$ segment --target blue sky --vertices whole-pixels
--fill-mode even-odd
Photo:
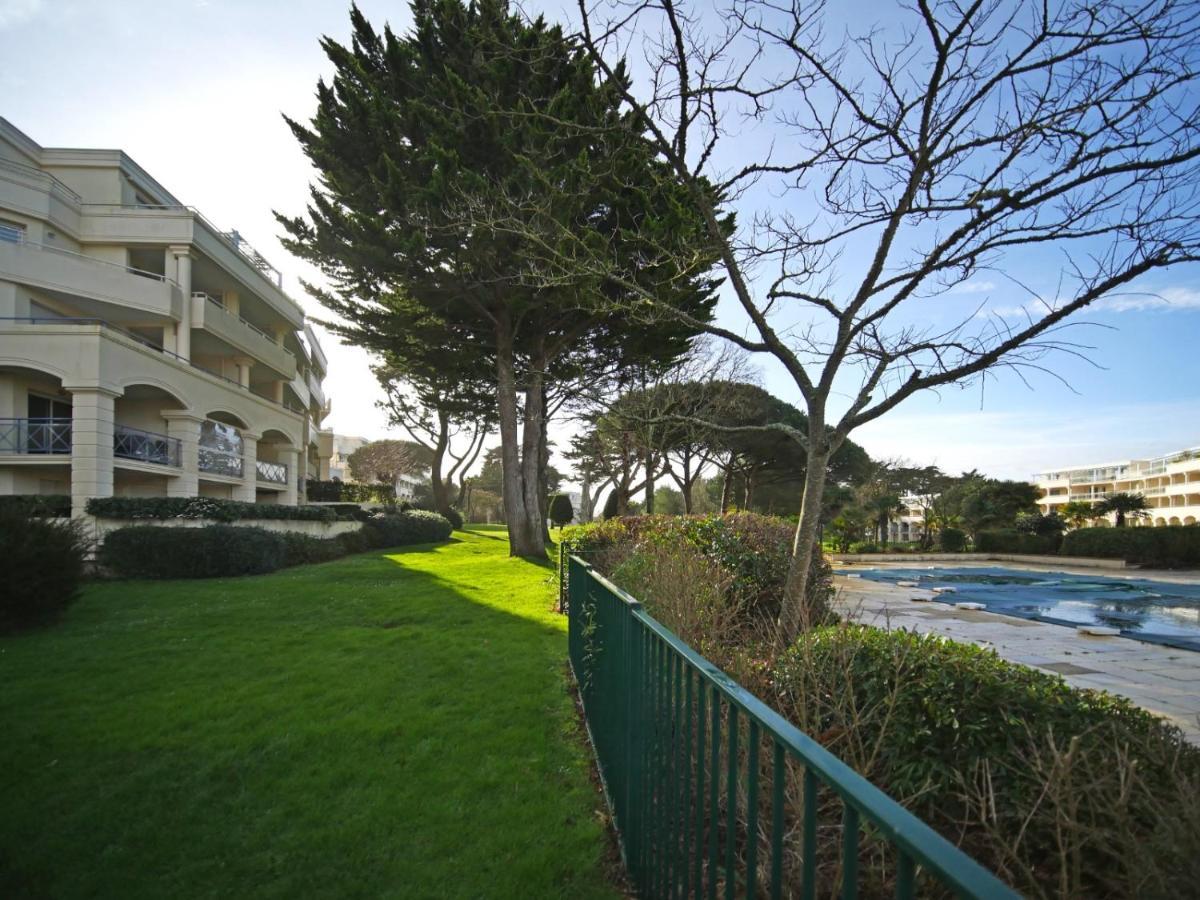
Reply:
[[[279,248],[271,208],[297,213],[303,205],[311,171],[278,113],[305,118],[312,112],[315,81],[329,69],[316,41],[324,33],[343,40],[348,34],[348,4],[333,2],[75,2],[68,0],[0,0],[0,113],[43,145],[117,147],[125,150],[185,203],[196,205],[222,227],[238,229],[285,273],[287,287],[313,313],[321,315],[315,303],[303,297],[296,278],[313,274]],[[1200,443],[1200,276],[1178,269],[1140,285],[1170,302],[1145,297],[1117,298],[1089,314],[1067,337],[1095,348],[1088,353],[1098,367],[1064,355],[1045,361],[1066,380],[1032,373],[1026,383],[1002,371],[984,385],[915,397],[854,435],[874,455],[942,465],[951,472],[973,467],[998,476],[1025,477],[1040,468],[1153,454]],[[327,345],[332,365],[327,387],[335,406],[328,424],[340,432],[380,438],[388,428],[373,403],[378,394],[361,351]],[[1003,277],[976,277],[975,292],[950,299],[964,309],[980,304],[1000,315],[1016,316],[1029,298]],[[1052,297],[1058,279],[1053,259],[1027,259],[1007,274]],[[360,7],[377,24],[388,18],[400,29],[409,20],[406,5],[363,0]],[[765,385],[792,403],[799,399],[787,378],[770,365],[762,365]],[[881,16],[892,14],[892,4],[878,3],[859,8],[861,16],[874,5]],[[721,315],[736,325],[736,312],[726,303]]]

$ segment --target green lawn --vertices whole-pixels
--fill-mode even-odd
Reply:
[[[605,837],[564,678],[565,620],[551,612],[550,568],[508,558],[504,532],[480,526],[442,546],[364,555],[261,577],[186,582],[115,582],[92,585],[59,625],[0,643],[0,897],[321,897],[614,897],[604,873]]]

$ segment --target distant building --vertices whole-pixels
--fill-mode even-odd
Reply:
[[[1144,495],[1150,508],[1149,518],[1130,521],[1134,525],[1190,525],[1200,521],[1200,447],[1193,447],[1157,457],[1061,468],[1036,474],[1033,481],[1043,493],[1038,505],[1043,514],[1058,512],[1067,501],[1101,502],[1115,493],[1131,493]]]
[[[361,437],[333,434],[331,444],[331,453],[329,461],[329,478],[346,482],[354,481],[349,469],[348,458],[355,451],[369,442],[369,439]]]

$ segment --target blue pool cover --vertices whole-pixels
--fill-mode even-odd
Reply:
[[[1071,626],[1096,624],[1120,629],[1123,636],[1200,652],[1200,586],[1125,577],[1108,577],[987,567],[929,567],[853,570],[864,578],[879,582],[916,581],[924,591],[937,587],[953,587],[956,593],[942,598],[948,602],[974,602],[983,604],[989,611]]]

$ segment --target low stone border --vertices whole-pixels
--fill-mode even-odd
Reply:
[[[995,553],[887,553],[862,554],[848,553],[842,554],[836,553],[829,556],[835,562],[854,563],[897,562],[982,562],[991,561],[1014,562],[1046,566],[1067,566],[1109,569],[1125,569],[1128,565],[1122,560],[1080,557],[1030,555]]]

